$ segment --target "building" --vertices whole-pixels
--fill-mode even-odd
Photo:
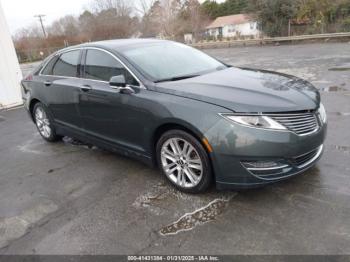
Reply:
[[[193,34],[191,33],[186,33],[188,34],[184,34],[184,40],[186,44],[193,44],[194,42]]]
[[[0,63],[0,109],[4,108],[8,108],[22,104],[22,101],[20,89],[20,82],[22,78],[22,74],[20,69],[12,39],[8,28],[2,7],[0,1],[0,58],[1,56]]]
[[[249,37],[258,38],[260,35],[260,31],[258,28],[258,22],[250,16],[246,14],[238,14],[236,15],[224,16],[216,18],[210,25],[206,27],[206,32],[207,36],[211,36],[215,38],[221,38],[219,37],[230,38],[234,38]]]

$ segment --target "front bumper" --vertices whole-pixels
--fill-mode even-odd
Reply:
[[[213,149],[211,157],[216,178],[217,189],[229,189],[252,188],[261,186],[286,179],[304,172],[314,166],[321,156],[323,152],[324,148],[323,144],[327,133],[327,124],[320,125],[318,131],[306,136],[300,136],[292,132],[287,131],[263,130],[240,126],[223,119],[218,122],[214,127],[207,131],[205,135]],[[279,163],[274,167],[261,167],[247,166],[247,163],[253,163],[255,162],[272,162]]]
[[[265,185],[284,180],[302,173],[313,167],[321,157],[324,149],[323,144],[320,147],[310,152],[315,153],[305,164],[299,165],[296,164],[293,159],[286,160],[286,165],[283,165],[283,167],[270,169],[271,168],[262,169],[247,169],[250,175],[256,178],[256,181],[251,181],[243,183],[227,182],[217,181],[217,189],[233,189],[231,188],[239,189],[244,189],[253,188]],[[304,154],[306,155],[310,153]]]

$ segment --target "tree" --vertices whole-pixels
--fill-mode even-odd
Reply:
[[[124,0],[94,0],[92,3],[92,8],[95,14],[96,13],[101,13],[102,11],[109,10],[113,10],[113,11],[116,16],[127,17],[131,14],[133,10],[133,6],[130,3],[130,1]]]
[[[212,19],[214,19],[220,16],[221,16],[220,10],[220,6],[216,1],[210,0],[205,0],[201,6],[201,7],[204,12],[205,13]]]
[[[312,21],[313,27],[317,30],[323,32],[325,27],[329,24],[335,23],[339,20],[345,20],[349,17],[350,13],[350,2],[347,0],[299,0],[299,3],[297,15],[299,19],[307,19]]]
[[[210,0],[206,0],[202,5],[203,10],[210,18],[214,19],[221,16],[225,16],[230,15],[243,13],[247,7],[248,5],[248,1],[246,0],[227,0],[221,3],[217,3],[216,1]]]
[[[55,35],[70,37],[74,37],[78,35],[80,33],[79,28],[79,23],[76,17],[75,17],[71,15],[67,15],[53,22],[51,26],[47,29],[48,33],[48,34]]]
[[[184,4],[181,12],[178,19],[180,19],[183,23],[183,33],[193,33],[196,39],[198,37],[200,33],[204,30],[205,26],[209,23],[210,19],[208,15],[205,12],[198,1],[199,0],[186,0]]]
[[[243,13],[247,6],[247,4],[248,4],[246,0],[226,0],[226,1],[220,4],[219,6],[219,10],[220,16],[223,16],[237,14]]]
[[[152,8],[156,1],[157,0],[139,0],[138,5],[136,7],[137,12],[143,17],[148,14],[149,10]]]
[[[250,0],[247,9],[248,12],[254,13],[257,19],[261,24],[263,32],[272,37],[276,36],[287,35],[288,30],[288,26],[289,20],[295,18],[297,11],[297,2],[289,0]]]
[[[144,37],[154,37],[158,35],[161,31],[162,24],[161,23],[161,16],[163,11],[162,8],[161,4],[159,0],[158,0],[153,3],[153,4],[149,9],[143,16],[141,26],[141,31]]]
[[[82,38],[84,38],[90,41],[93,39],[94,39],[94,32],[98,31],[95,23],[95,15],[91,12],[87,10],[85,10],[78,18],[80,30],[82,35]]]
[[[131,17],[133,11],[133,7],[129,1],[123,0],[94,0],[91,5],[92,9],[90,13],[94,14],[91,16],[87,13],[84,18],[92,20],[93,24],[92,38],[95,40],[111,39],[116,38],[127,38],[131,36],[136,33],[139,21],[136,17]]]
[[[186,21],[181,16],[187,3],[192,2],[191,6],[199,8],[199,5],[195,5],[196,0],[190,0],[192,1],[184,0],[156,0],[149,10],[144,16],[142,22],[143,25],[142,30],[143,36],[158,36],[166,38],[175,39],[179,38],[183,39],[183,34]]]
[[[160,17],[161,23],[161,32],[160,32],[163,37],[175,39],[175,38],[182,30],[181,26],[182,28],[181,22],[177,19],[182,9],[182,1],[180,0],[163,0],[161,3],[161,10],[162,12]]]

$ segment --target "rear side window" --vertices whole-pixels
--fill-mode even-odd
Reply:
[[[109,81],[112,76],[124,75],[126,82],[130,85],[139,86],[139,84],[136,80],[122,64],[109,54],[105,52],[98,50],[94,50],[92,49],[87,51],[86,58],[84,73],[85,73],[85,78],[96,80],[105,81]]]
[[[58,57],[56,56],[50,60],[47,64],[45,68],[43,69],[41,73],[44,75],[52,75],[53,73],[52,74],[53,66],[54,66],[56,62]]]
[[[76,50],[74,51],[70,51],[65,53],[60,56],[53,67],[52,72],[53,75],[61,76],[76,77],[78,76],[78,62],[80,55],[80,50]]]

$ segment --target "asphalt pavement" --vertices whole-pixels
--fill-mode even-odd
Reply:
[[[293,74],[311,81],[321,92],[322,99],[328,111],[329,128],[323,157],[313,169],[292,179],[259,189],[240,192],[211,190],[203,195],[187,195],[174,190],[156,169],[150,168],[137,161],[93,147],[78,143],[67,137],[61,142],[50,144],[42,140],[23,108],[0,112],[0,254],[218,254],[350,254],[350,47],[348,43],[326,43],[320,44],[233,48],[205,50],[205,52],[236,66],[268,69]]]

